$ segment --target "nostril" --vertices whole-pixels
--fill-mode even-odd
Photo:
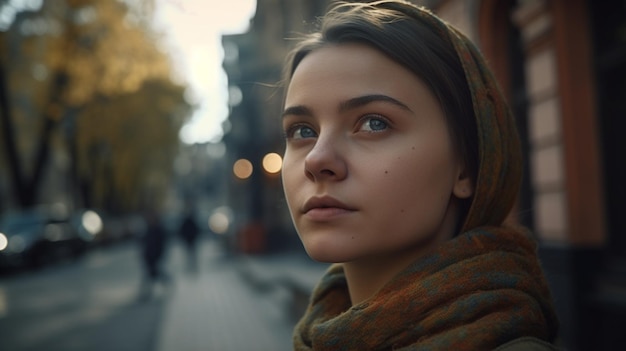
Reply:
[[[342,154],[336,146],[332,146],[328,143],[320,143],[319,140],[315,147],[309,152],[304,161],[304,170],[308,178],[314,181],[320,181],[324,179],[331,180],[336,180],[343,179],[347,173],[346,164],[343,158]]]

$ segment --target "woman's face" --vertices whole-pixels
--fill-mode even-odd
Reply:
[[[469,180],[462,176],[462,166],[453,147],[443,111],[425,83],[409,71],[373,48],[359,44],[344,44],[318,49],[307,55],[296,69],[288,87],[283,117],[286,145],[282,175],[285,194],[294,224],[306,250],[313,259],[326,262],[343,262],[392,257],[404,253],[418,251],[425,246],[452,236],[456,220],[451,199],[471,196],[472,189]]]

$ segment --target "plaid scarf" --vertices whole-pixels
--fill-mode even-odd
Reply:
[[[342,266],[338,264],[331,266],[315,290],[308,310],[296,327],[294,335],[295,350],[403,350],[488,350],[525,335],[552,341],[557,329],[557,320],[551,305],[550,294],[535,253],[535,245],[525,232],[511,228],[485,227],[467,232],[443,244],[433,253],[416,262],[398,275],[370,299],[352,307]]]

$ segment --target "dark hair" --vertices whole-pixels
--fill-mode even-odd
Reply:
[[[368,3],[356,3],[340,2],[329,11],[321,20],[319,31],[303,38],[291,52],[287,59],[284,81],[288,83],[300,62],[312,51],[331,44],[360,43],[374,47],[421,78],[435,95],[444,111],[454,145],[464,164],[466,174],[475,183],[477,178],[478,166],[478,135],[471,95],[462,65],[448,34],[430,25],[424,18],[424,12],[431,16],[427,11],[407,2],[397,1],[379,1]],[[467,213],[465,208],[462,217]]]

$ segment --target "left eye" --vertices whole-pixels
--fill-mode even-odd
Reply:
[[[388,124],[383,118],[373,116],[375,117],[367,117],[362,120],[362,124],[359,131],[374,132],[382,131],[388,128]]]

